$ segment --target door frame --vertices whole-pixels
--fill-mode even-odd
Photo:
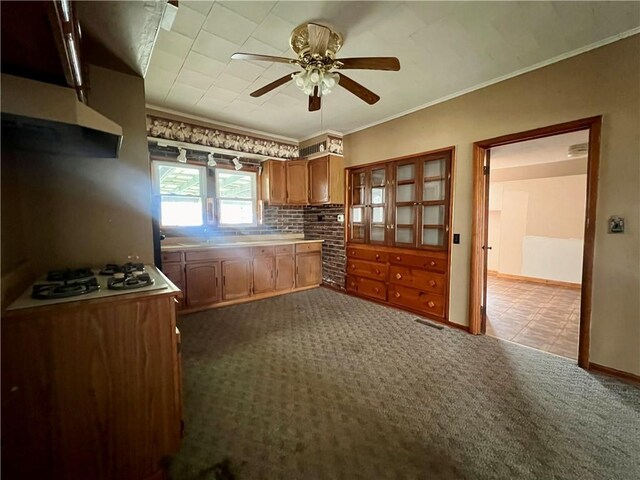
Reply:
[[[595,237],[598,176],[602,122],[602,115],[582,119],[475,142],[473,146],[473,180],[470,291],[469,300],[469,331],[473,334],[483,334],[482,294],[483,283],[487,275],[485,257],[488,251],[484,249],[488,231],[488,172],[485,176],[484,167],[485,155],[490,148],[587,129],[589,134],[585,220],[580,312],[580,326],[578,356],[578,365],[585,369],[589,369],[589,359],[594,245]]]

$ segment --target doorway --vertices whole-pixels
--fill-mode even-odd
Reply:
[[[572,304],[560,308],[570,308],[575,315],[572,320],[578,320],[578,345],[577,360],[581,367],[588,368],[589,356],[589,328],[591,313],[591,294],[593,259],[593,246],[595,231],[595,215],[601,122],[601,116],[585,119],[481,141],[474,144],[474,182],[470,303],[470,332],[475,334],[494,333],[496,326],[486,322],[490,307],[488,302],[493,299],[488,297],[490,273],[489,268],[489,256],[491,244],[489,240],[491,210],[490,203],[491,155],[501,147],[565,134],[583,132],[587,140],[586,155],[586,199],[583,218],[584,232],[581,250],[581,270],[579,286],[579,299],[566,299]],[[536,299],[536,292],[526,285],[521,285],[505,297],[513,299],[518,289],[531,299]],[[535,255],[528,257],[527,272],[531,272],[540,267],[540,263]],[[541,240],[529,237],[526,241],[528,252]],[[522,195],[515,194],[516,202],[525,203]],[[520,231],[523,232],[523,219],[515,215],[520,224]],[[500,286],[494,281],[494,290],[500,291]],[[532,282],[542,286],[546,283]],[[522,252],[520,252],[520,262],[522,262]],[[519,281],[527,281],[519,277]],[[578,307],[573,304],[577,300]]]
[[[490,148],[487,152],[489,187],[487,250],[487,291],[485,334],[576,360],[578,352],[580,297],[587,173],[588,129]]]

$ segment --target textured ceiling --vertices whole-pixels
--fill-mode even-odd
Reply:
[[[640,24],[640,2],[295,2],[181,1],[172,31],[160,31],[145,81],[148,105],[299,139],[327,130],[345,133],[513,74],[637,28]],[[293,57],[287,41],[294,26],[313,20],[333,27],[344,35],[344,46],[337,57],[368,56],[397,56],[401,63],[401,72],[360,71],[350,70],[349,75],[381,96],[381,100],[371,107],[339,86],[324,99],[321,112],[307,112],[307,99],[291,82],[257,99],[249,96],[250,92],[296,69],[291,65],[229,60],[236,51]]]

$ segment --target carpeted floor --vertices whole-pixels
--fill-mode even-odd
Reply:
[[[640,388],[579,369],[573,361],[486,336],[480,337],[447,328],[439,330],[414,322],[416,316],[321,288],[304,292],[180,317],[183,344],[185,436],[180,453],[172,460],[170,472],[172,480],[239,479],[584,479],[640,479]]]

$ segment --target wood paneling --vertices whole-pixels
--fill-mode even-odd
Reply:
[[[276,282],[275,286],[276,290],[289,289],[294,287],[295,283],[295,257],[289,254],[275,256],[276,268]]]
[[[285,161],[286,169],[286,176],[287,204],[292,205],[304,205],[308,203],[308,176],[307,161],[305,160]]]
[[[262,293],[272,291],[275,289],[275,275],[274,271],[275,267],[275,256],[269,256],[261,255],[255,257],[253,260],[253,293]]]
[[[4,478],[90,479],[111,479],[136,480],[147,477],[160,470],[162,458],[175,452],[180,442],[180,417],[174,295],[162,295],[95,303],[77,302],[64,308],[34,309],[31,313],[17,314],[2,320],[2,470]]]
[[[322,281],[322,264],[320,252],[296,254],[296,287],[303,287],[313,285],[319,285]]]
[[[219,262],[211,262],[204,264],[187,264],[185,268],[186,276],[186,285],[187,289],[186,302],[189,307],[192,307],[214,303],[220,300],[219,278],[220,274],[220,266]]]
[[[251,295],[252,278],[251,277],[251,260],[228,260],[222,262],[222,269],[223,281],[222,296],[223,300],[232,300],[238,298],[247,297]]]

